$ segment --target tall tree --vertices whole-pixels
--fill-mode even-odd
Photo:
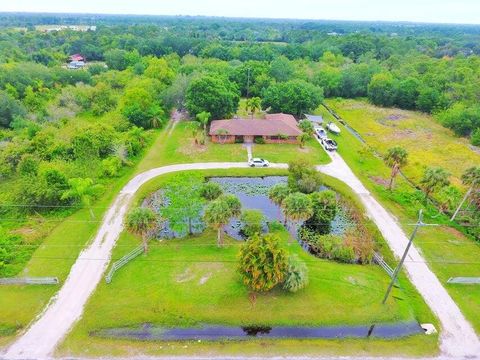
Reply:
[[[154,228],[157,220],[155,215],[151,209],[142,207],[138,207],[128,212],[125,223],[127,230],[133,233],[141,236],[142,240],[142,244],[144,249],[145,254],[148,250],[148,234],[150,230]]]
[[[286,197],[282,203],[282,208],[284,212],[285,217],[292,222],[296,221],[300,221],[309,219],[313,214],[313,208],[311,199],[306,195],[300,192],[296,192],[291,194]],[[292,225],[291,227],[292,231],[293,229]]]
[[[207,224],[214,229],[217,230],[217,245],[222,247],[223,243],[223,227],[230,221],[232,217],[237,216],[241,213],[241,207],[240,203],[237,198],[233,195],[224,195],[211,202],[205,207],[204,214],[204,219]]]
[[[211,114],[212,119],[220,119],[228,117],[235,113],[238,108],[239,98],[239,92],[235,84],[224,78],[217,75],[203,75],[203,76],[193,79],[188,86],[186,96],[186,108],[192,116],[204,111]]]
[[[261,99],[258,97],[253,97],[249,99],[248,99],[246,103],[247,112],[248,110],[251,114],[252,119],[253,119],[255,112],[261,110]]]
[[[194,230],[193,226],[195,221],[201,218],[201,212],[203,208],[204,201],[200,194],[201,183],[199,179],[191,178],[193,177],[177,176],[166,188],[164,192],[165,199],[168,199],[166,206],[162,207],[160,212],[162,217],[168,220],[171,229],[181,235],[186,234],[192,235]]]
[[[391,168],[391,174],[388,189],[390,190],[393,188],[394,180],[400,171],[401,168],[407,164],[408,160],[408,155],[407,151],[403,148],[398,146],[394,146],[396,147],[389,148],[384,158],[385,163]]]
[[[285,82],[273,84],[266,89],[262,102],[263,109],[270,107],[270,112],[281,112],[293,114],[299,117],[303,114],[317,108],[323,100],[323,90],[320,88],[312,84],[302,80],[293,80]]]
[[[427,200],[431,193],[437,190],[447,186],[450,184],[449,178],[450,174],[444,169],[439,167],[430,167],[425,170],[423,177],[420,182],[424,189],[425,193],[425,200]]]
[[[88,208],[92,219],[95,217],[91,206],[92,200],[100,193],[103,188],[100,184],[95,184],[91,178],[72,178],[68,180],[68,184],[70,188],[64,192],[61,198],[63,200],[68,199],[72,199],[81,203],[81,205]]]
[[[271,187],[268,192],[269,199],[276,205],[280,207],[281,207],[282,204],[284,200],[291,192],[291,190],[287,184],[282,183],[278,183]],[[284,224],[286,224],[287,219],[285,216],[284,220]]]
[[[203,130],[201,143],[204,144],[206,140],[207,136],[207,126],[211,117],[211,113],[206,111],[202,111],[196,115],[196,119],[198,123],[199,123]]]

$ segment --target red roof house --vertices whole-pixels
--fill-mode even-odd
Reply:
[[[70,61],[85,61],[85,59],[82,55],[78,54],[74,54],[73,56],[72,54],[69,58]]]
[[[252,142],[257,138],[262,138],[265,143],[298,143],[298,137],[303,133],[298,127],[297,122],[293,116],[289,114],[277,113],[279,114],[267,114],[265,119],[242,119],[216,120],[211,122],[209,134],[213,142],[223,143],[246,142]]]

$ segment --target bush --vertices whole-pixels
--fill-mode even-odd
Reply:
[[[354,249],[350,246],[345,244],[342,237],[330,234],[324,235],[320,235],[304,227],[300,228],[300,238],[308,245],[311,252],[318,257],[345,263],[352,263],[356,262],[356,257]]]
[[[219,184],[214,182],[209,181],[203,184],[202,185],[200,189],[200,196],[205,199],[210,201],[213,200],[217,199],[220,195],[222,195],[223,191]]]
[[[258,136],[254,138],[254,143],[257,144],[264,144],[266,143],[264,138],[260,136]]]
[[[109,177],[114,177],[118,176],[118,173],[122,166],[122,161],[117,157],[110,157],[103,160],[102,161],[102,171],[104,176]]]
[[[287,256],[285,250],[280,247],[278,236],[273,234],[268,234],[261,236],[255,235],[241,247],[239,258],[239,272],[245,285],[252,291],[257,292],[265,292],[270,290],[278,284],[283,282],[285,276],[285,272],[287,268]]]
[[[304,288],[308,285],[308,270],[304,262],[301,261],[295,254],[294,256],[288,256],[288,263],[284,281],[283,285],[283,289],[294,293]]]
[[[257,210],[248,209],[243,211],[241,216],[241,220],[244,224],[242,229],[242,233],[248,238],[249,238],[255,234],[261,234],[263,229],[264,217],[261,211]]]
[[[474,130],[471,136],[471,144],[475,146],[480,146],[480,128],[476,128],[478,129]]]

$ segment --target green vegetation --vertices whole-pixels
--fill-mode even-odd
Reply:
[[[154,348],[151,343],[99,338],[88,334],[100,329],[139,325],[146,322],[168,326],[188,327],[203,323],[238,325],[257,323],[268,325],[314,325],[359,324],[405,320],[416,318],[420,321],[436,322],[421,299],[403,275],[400,280],[403,290],[395,289],[396,297],[390,299],[386,308],[380,305],[383,293],[388,283],[388,278],[379,266],[342,264],[314,258],[303,250],[298,243],[289,240],[290,236],[282,227],[271,227],[271,233],[280,238],[279,243],[288,253],[295,255],[307,267],[309,285],[294,293],[288,293],[277,287],[265,294],[258,294],[253,309],[249,301],[248,288],[244,286],[237,270],[239,247],[243,244],[226,237],[223,248],[216,247],[216,234],[208,230],[202,234],[183,239],[152,242],[147,258],[138,258],[121,271],[109,286],[102,282],[88,303],[85,314],[59,350],[59,354],[124,354],[131,351],[139,351],[150,354],[173,354],[182,348],[183,352],[194,354],[207,351],[212,354],[236,353],[240,350],[235,342],[220,343],[214,342],[198,344],[190,342],[170,342]],[[420,341],[417,336],[386,342],[376,339],[365,340],[363,351],[367,353],[383,352],[430,354],[436,351],[436,338],[422,336]],[[284,170],[264,169],[234,169],[191,172],[184,173],[208,176],[232,175],[286,174]],[[172,181],[177,175],[169,174],[155,179],[143,186],[135,198],[134,206],[150,193]],[[304,353],[329,353],[336,342],[319,340],[315,341],[301,341]],[[124,232],[114,250],[113,258],[119,258],[137,245],[139,240]],[[359,201],[345,185],[326,176],[324,182],[339,191],[350,201]],[[301,353],[300,349],[295,350],[297,341],[282,341],[270,342],[276,350],[288,353]],[[299,287],[306,276],[301,265],[293,264],[288,278]],[[266,352],[255,339],[242,344],[258,354]],[[382,242],[381,248],[388,262],[392,260],[392,256]],[[123,309],[121,317],[111,315],[118,312],[119,305]],[[353,340],[339,340],[347,347]],[[392,343],[396,344],[396,350],[389,350]],[[317,347],[323,345],[327,346],[325,350]]]
[[[446,284],[447,280],[452,277],[476,273],[480,270],[478,263],[480,252],[479,244],[452,226],[447,217],[441,214],[429,204],[425,206],[424,195],[402,178],[398,178],[396,188],[391,192],[387,188],[390,172],[381,159],[373,154],[372,148],[383,154],[391,146],[393,141],[407,150],[409,154],[409,162],[404,168],[404,172],[415,180],[421,179],[423,169],[428,165],[441,166],[451,172],[453,181],[457,185],[464,169],[478,163],[479,155],[470,149],[464,140],[453,138],[449,132],[438,125],[433,119],[422,114],[398,110],[376,108],[364,102],[348,100],[336,100],[327,102],[333,109],[366,139],[370,147],[365,146],[352,134],[342,127],[342,135],[335,138],[339,145],[339,152],[363,183],[381,202],[386,208],[394,214],[407,234],[413,230],[410,224],[416,222],[419,208],[425,208],[425,223],[440,223],[440,226],[422,228],[415,240],[416,245],[421,250],[429,265],[457,303],[465,315],[472,323],[476,330],[480,332],[480,323],[477,314],[480,310],[480,289],[460,285]],[[323,107],[317,110],[329,121],[336,121]],[[402,116],[397,120],[385,120],[393,114]],[[412,132],[416,135],[398,136]],[[395,122],[396,126],[392,127],[390,122]]]

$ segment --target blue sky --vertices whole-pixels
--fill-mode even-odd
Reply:
[[[480,0],[287,0],[143,0],[0,0],[0,11],[59,12],[94,13],[180,15],[199,15],[241,17],[295,18],[306,19],[378,20],[391,21],[409,21],[455,23],[480,23]]]

